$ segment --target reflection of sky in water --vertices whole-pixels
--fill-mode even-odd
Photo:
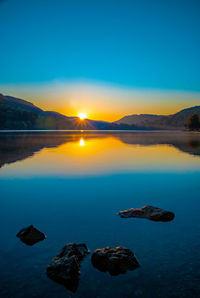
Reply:
[[[199,135],[192,134],[158,133],[127,133],[87,134],[83,133],[56,135],[42,134],[38,135],[0,137],[0,190],[1,206],[0,211],[1,241],[0,262],[1,266],[0,277],[0,297],[60,297],[93,298],[98,296],[102,298],[141,297],[139,298],[198,297],[200,290],[199,282],[200,278],[199,266],[200,262],[199,249],[200,245],[199,196],[200,166]],[[45,270],[48,263],[60,250],[64,245],[71,242],[86,243],[90,251],[107,246],[126,246],[134,252],[141,266],[134,271],[115,277],[99,271],[92,266],[89,255],[82,263],[78,291],[74,294],[46,277]],[[167,223],[155,222],[139,219],[122,219],[116,215],[118,211],[150,204],[175,212],[175,219]],[[48,238],[33,247],[26,247],[15,235],[22,228],[34,223]]]
[[[141,134],[137,133],[127,135],[128,137],[124,139],[123,133],[102,135],[98,134],[88,135],[83,133],[79,135],[73,134],[61,136],[58,144],[54,144],[57,139],[56,135],[48,136],[48,146],[35,150],[35,143],[32,147],[31,142],[36,142],[39,136],[35,135],[28,139],[25,138],[26,145],[30,142],[30,148],[33,152],[25,157],[21,160],[8,164],[4,164],[0,171],[0,177],[20,177],[43,176],[83,176],[124,173],[133,172],[175,172],[196,171],[200,170],[200,153],[200,143],[197,135],[197,142],[195,139],[189,140],[179,137],[178,142],[172,132],[172,139],[165,141],[165,133],[160,145],[160,136],[149,133],[142,135],[143,141],[136,139]],[[20,156],[21,152],[17,146],[15,151],[15,143],[12,143],[12,150],[3,152],[2,159],[5,154],[8,160],[12,156],[13,152]],[[40,137],[41,143],[46,141],[45,137]],[[17,145],[19,141],[17,137],[15,141]],[[144,141],[146,137],[146,144]]]

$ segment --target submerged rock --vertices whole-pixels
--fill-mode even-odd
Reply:
[[[107,271],[112,275],[117,275],[126,273],[127,270],[134,270],[139,267],[139,264],[133,252],[129,249],[125,247],[118,247],[112,248],[108,246],[107,247],[100,249],[96,249],[93,254],[91,258],[92,263],[94,267],[103,272],[107,272]]]
[[[85,244],[80,244],[70,243],[66,245],[65,245],[55,258],[54,257],[48,266],[46,272],[48,277],[56,282],[57,282],[63,285],[68,289],[73,292],[77,291],[79,280],[80,270],[80,266],[81,262],[86,255],[90,253],[90,252]]]
[[[46,236],[32,225],[28,226],[29,227],[24,228],[18,232],[16,236],[24,243],[31,246],[40,241],[44,240],[46,237]]]
[[[167,211],[163,209],[151,206],[144,206],[140,208],[131,208],[131,209],[118,212],[118,215],[123,218],[137,217],[138,218],[146,218],[153,221],[161,221],[165,222],[170,221],[174,219],[175,215],[173,212]]]

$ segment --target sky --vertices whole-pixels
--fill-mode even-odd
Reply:
[[[81,0],[0,0],[0,92],[29,100],[46,110],[55,110],[70,116],[75,116],[81,112],[86,113],[90,119],[116,120],[125,114],[146,113],[168,114],[193,105],[200,105],[200,78],[199,74],[200,64],[200,0],[103,0],[99,1]]]

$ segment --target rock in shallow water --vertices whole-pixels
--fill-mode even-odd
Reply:
[[[55,258],[54,257],[48,266],[46,272],[48,277],[57,282],[63,285],[68,289],[73,292],[77,291],[79,280],[80,270],[80,266],[81,262],[86,255],[90,253],[90,252],[85,244],[80,244],[70,243],[66,245],[65,245]]]
[[[19,237],[22,242],[30,246],[34,245],[36,243],[45,239],[46,237],[46,236],[32,225],[29,226],[20,230],[16,236]]]
[[[140,208],[131,208],[131,209],[118,212],[118,215],[123,218],[137,217],[138,218],[146,218],[153,221],[161,221],[165,222],[170,221],[174,219],[175,215],[173,212],[167,211],[163,209],[151,206],[144,206]]]
[[[133,252],[129,249],[125,247],[118,247],[112,248],[108,246],[107,247],[100,249],[96,249],[93,254],[91,260],[94,267],[103,272],[107,272],[107,271],[112,275],[117,275],[126,273],[127,270],[133,270],[139,267],[139,264]]]

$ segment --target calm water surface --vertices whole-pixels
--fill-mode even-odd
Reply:
[[[200,202],[199,198],[200,178],[200,133],[167,132],[96,132],[58,132],[0,133],[0,194],[1,202],[0,215],[1,235],[0,258],[0,297],[127,297],[200,297]],[[73,293],[46,277],[45,270],[49,262],[65,244],[70,242],[85,242],[90,250],[107,246],[126,246],[132,250],[140,263],[141,267],[124,275],[113,277],[106,273],[100,272],[91,265],[90,255],[82,262],[79,286],[77,292]],[[134,207],[139,207],[149,204],[175,212],[175,220],[165,223],[153,222],[144,219],[122,219],[116,215],[118,211]],[[25,245],[15,236],[18,231],[29,224],[33,224],[47,235],[47,239],[31,247]]]

